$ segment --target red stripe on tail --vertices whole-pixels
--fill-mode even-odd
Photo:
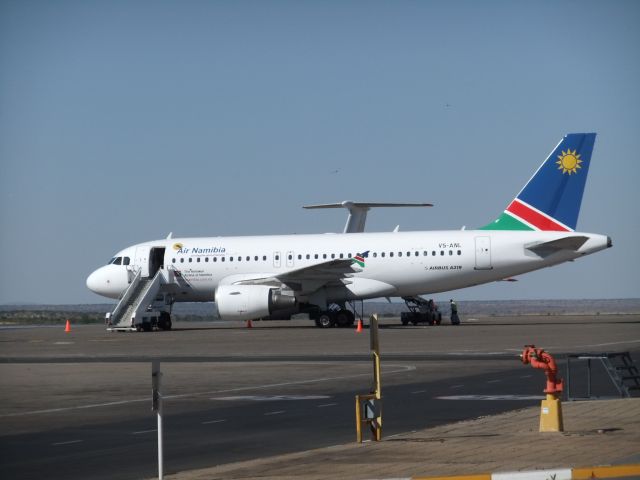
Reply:
[[[543,215],[516,199],[507,207],[507,211],[522,220],[523,220],[536,228],[543,231],[572,231],[572,230],[552,219]]]

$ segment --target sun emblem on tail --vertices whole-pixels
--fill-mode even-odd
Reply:
[[[563,150],[561,155],[557,155],[559,160],[556,162],[559,166],[558,168],[564,174],[568,172],[570,176],[572,172],[573,173],[578,173],[577,169],[581,168],[580,164],[582,161],[580,158],[580,154],[575,150],[568,149],[565,153]]]

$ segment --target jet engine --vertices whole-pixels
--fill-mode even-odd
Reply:
[[[295,296],[283,294],[281,290],[276,288],[260,285],[219,285],[216,290],[215,295],[215,301],[217,305],[219,316],[225,320],[245,320],[256,319],[268,316],[275,311],[295,307],[297,302]]]

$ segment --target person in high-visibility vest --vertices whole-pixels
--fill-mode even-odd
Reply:
[[[451,324],[454,325],[458,325],[460,324],[460,320],[458,315],[458,311],[456,302],[452,299],[450,301],[451,316],[450,314]]]

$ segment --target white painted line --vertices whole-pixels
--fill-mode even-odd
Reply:
[[[485,382],[488,383],[498,383],[502,381],[498,379],[494,380],[492,380]]]
[[[459,400],[463,401],[472,400],[472,401],[477,400],[498,401],[509,400],[543,400],[546,398],[544,396],[524,395],[458,395],[456,396],[440,396],[434,398],[441,400]]]
[[[572,480],[572,469],[550,469],[548,470],[543,470],[519,472],[515,472],[493,473],[491,476],[492,480],[547,480],[551,479],[556,480]]]
[[[322,408],[334,406],[338,405],[338,403],[330,403],[326,404],[318,405],[317,408]]]
[[[457,384],[459,385],[454,385],[449,388],[454,389],[465,387],[464,386],[463,384],[462,384]]]
[[[264,416],[277,415],[285,413],[287,411],[273,411],[275,412],[270,412],[264,413]]]
[[[425,390],[417,390],[419,391],[414,391],[410,393],[412,394],[419,394],[424,393],[427,391]]]
[[[82,440],[75,440],[71,441],[59,442],[51,444],[53,446],[60,446],[74,444],[81,443],[84,441]]]
[[[221,420],[217,420],[205,421],[201,423],[204,425],[211,424],[215,424],[219,423],[226,422],[226,419],[219,419]]]
[[[523,379],[526,378],[530,378],[533,376],[531,375],[522,375],[524,376],[522,376],[518,377]]]
[[[150,430],[140,431],[132,432],[132,435],[137,435],[150,433],[157,432],[157,429],[152,429],[154,430]]]
[[[300,385],[338,380],[366,377],[371,377],[371,373],[356,374],[344,376],[318,378],[298,381],[250,386],[228,389],[163,396],[164,400],[188,398],[226,393],[256,390],[295,385]],[[149,397],[96,404],[80,405],[76,406],[32,411],[4,414],[0,414],[0,418],[24,416],[28,415],[39,414],[56,413],[77,410],[123,405],[134,403],[149,402]],[[385,370],[383,375],[389,375],[397,373],[403,373],[416,370],[416,366],[412,365],[389,365],[390,368],[398,368],[395,370]]]

